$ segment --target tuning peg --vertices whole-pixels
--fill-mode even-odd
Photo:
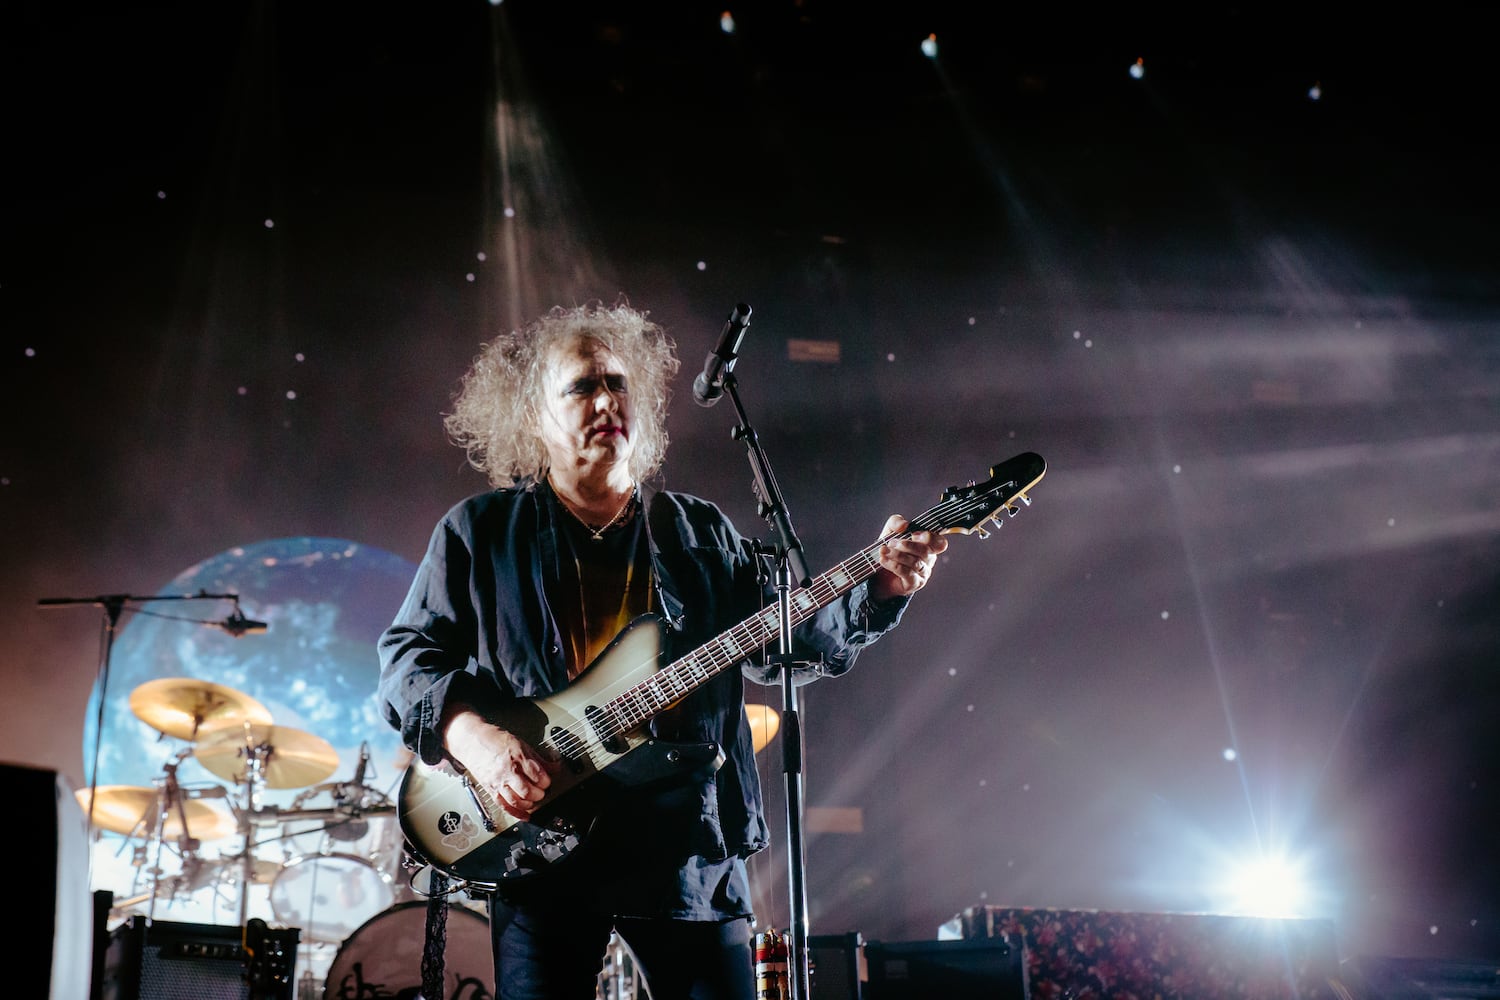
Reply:
[[[978,536],[981,542],[989,537],[989,533],[983,529],[982,525],[975,525],[977,526],[971,531]]]

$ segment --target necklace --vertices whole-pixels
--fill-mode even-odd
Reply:
[[[622,505],[612,518],[602,525],[596,528],[587,522],[560,493],[554,485],[552,489],[566,511],[588,531],[593,541],[598,541],[602,540],[604,532],[620,522],[630,508],[636,496],[634,487]]]

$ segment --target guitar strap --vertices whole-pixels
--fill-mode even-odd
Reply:
[[[448,880],[446,875],[433,869],[430,874],[429,895],[427,900],[425,940],[421,965],[422,985],[422,997],[426,1000],[444,1000],[445,955],[446,941],[446,922],[448,902]]]

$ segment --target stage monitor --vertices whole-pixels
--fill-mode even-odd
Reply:
[[[20,877],[12,882],[14,905],[11,936],[17,954],[34,960],[8,963],[7,974],[10,995],[66,1000],[88,997],[93,966],[94,936],[94,902],[90,889],[86,819],[69,781],[56,772],[23,765],[0,764],[0,783],[11,819],[11,848],[21,862]]]

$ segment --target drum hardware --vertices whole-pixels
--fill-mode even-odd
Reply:
[[[168,899],[200,889],[214,870],[198,855],[203,841],[222,838],[233,832],[232,820],[202,800],[225,796],[223,788],[186,788],[177,781],[177,769],[191,751],[183,750],[167,761],[155,787],[111,786],[95,789],[92,798],[86,788],[75,793],[82,806],[93,814],[96,827],[131,838],[144,837],[147,842],[133,847],[133,866],[150,880],[150,890],[129,904],[148,903],[147,919],[154,919],[156,904],[165,892]],[[168,876],[162,862],[170,842],[182,865],[178,874]]]
[[[371,816],[395,816],[397,811],[395,804],[387,804],[366,807],[342,806],[309,809],[294,807],[283,808],[275,807],[268,807],[261,812],[282,822],[290,821],[317,820],[330,821],[335,825],[348,820]],[[340,836],[334,839],[347,839]]]
[[[243,802],[237,813],[242,844],[239,856],[239,923],[244,924],[248,918],[249,888],[256,880],[256,825],[279,820],[279,809],[262,809],[261,802],[264,789],[302,787],[327,777],[337,768],[337,752],[326,740],[301,730],[265,724],[245,722],[202,733],[192,755],[211,773],[242,786]]]
[[[271,886],[271,905],[279,921],[302,928],[304,943],[338,945],[363,923],[396,902],[395,870],[400,842],[395,805],[388,795],[365,784],[370,772],[368,747],[362,745],[353,780],[328,782],[305,789],[276,815],[284,828],[280,838],[289,844],[291,850]],[[313,805],[318,798],[329,805]]]
[[[185,835],[198,842],[221,839],[234,833],[236,828],[232,816],[214,808],[201,800],[225,797],[223,788],[201,789],[181,788],[178,802],[170,804],[163,802],[163,790],[146,786],[110,785],[97,788],[93,801],[94,826],[127,838],[153,837],[156,823],[161,820],[163,837],[177,841]],[[78,789],[74,794],[81,808],[87,811],[89,807],[89,789]]]

